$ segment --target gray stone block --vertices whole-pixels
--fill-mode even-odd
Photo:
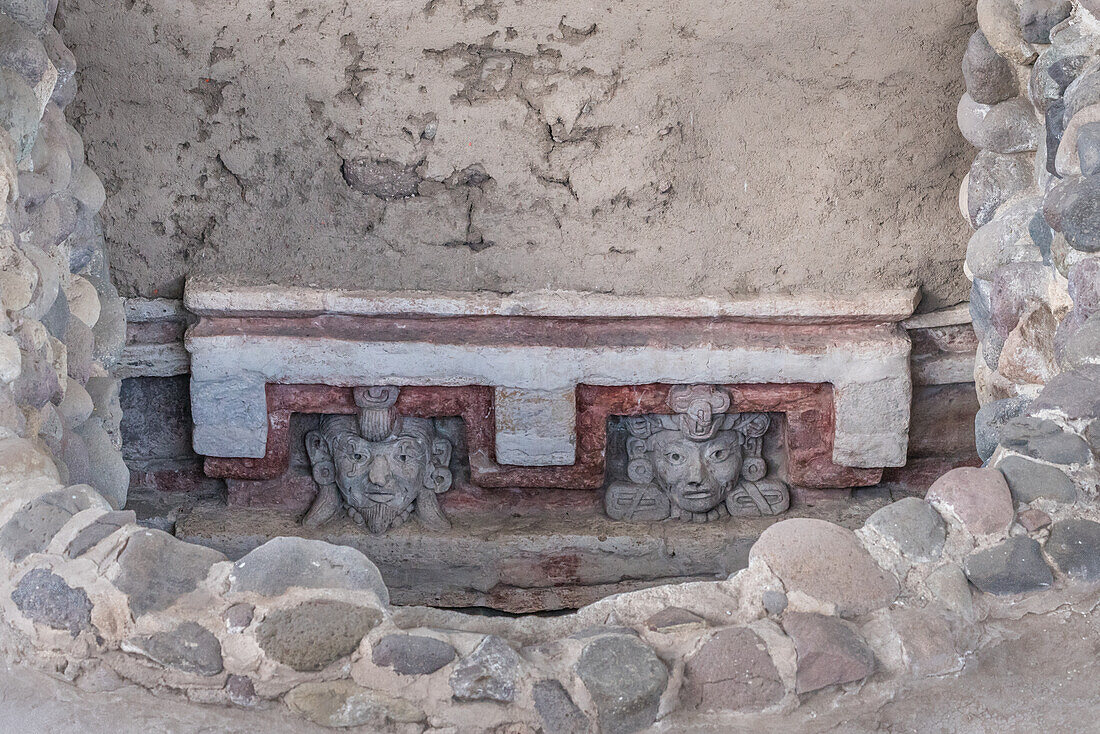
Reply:
[[[456,657],[456,651],[449,643],[433,638],[424,636],[403,634],[391,634],[383,637],[374,644],[372,651],[372,661],[375,665],[392,668],[396,673],[403,675],[425,675],[433,673],[451,662]]]
[[[596,706],[600,731],[612,734],[623,734],[639,731],[651,725],[656,719],[660,698],[668,683],[668,670],[650,647],[634,637],[623,635],[604,635],[596,638],[585,646],[576,665],[576,671]]]
[[[992,456],[1000,442],[1000,436],[1005,424],[1023,413],[1030,403],[1029,399],[1020,396],[989,402],[981,407],[975,417],[975,432],[977,453],[984,462]]]
[[[159,632],[149,636],[135,640],[129,643],[143,654],[159,664],[185,672],[206,676],[216,675],[222,671],[223,667],[220,642],[209,630],[194,622],[186,622],[170,631]]]
[[[34,499],[12,517],[0,531],[0,550],[11,562],[19,562],[30,554],[44,551],[58,531],[78,512],[101,504],[90,488],[78,486],[45,494]]]
[[[1000,434],[1001,445],[1031,457],[1062,465],[1088,463],[1091,457],[1091,452],[1085,440],[1073,433],[1064,430],[1055,422],[1039,418],[1022,416],[1006,422]]]
[[[866,526],[893,542],[905,556],[919,562],[930,562],[940,557],[946,538],[946,526],[941,516],[925,501],[916,497],[907,497],[880,509],[872,514],[866,521]]]
[[[59,630],[68,630],[74,638],[82,631],[91,627],[92,604],[84,589],[70,587],[61,577],[45,569],[33,569],[23,576],[11,595],[12,600],[20,611],[31,620]]]
[[[542,720],[544,734],[575,734],[592,731],[592,725],[587,715],[577,707],[562,684],[556,679],[543,679],[534,684],[532,692],[535,708]]]
[[[1015,501],[1029,503],[1041,497],[1063,503],[1073,503],[1078,495],[1072,480],[1056,467],[1044,464],[1019,456],[1006,456],[997,463],[996,468],[1003,473]]]
[[[1100,523],[1083,519],[1070,519],[1055,523],[1051,526],[1049,537],[1044,547],[1045,552],[1054,562],[1058,569],[1071,578],[1089,582],[1100,580]]]
[[[963,59],[962,68],[968,94],[975,100],[983,104],[992,104],[1009,99],[1018,93],[1016,79],[1011,65],[994,51],[982,31],[978,30],[971,36]]]
[[[1053,582],[1053,574],[1043,558],[1038,542],[1024,535],[1010,538],[997,546],[970,554],[964,561],[964,570],[969,581],[981,591],[997,595],[1011,595],[1031,592],[1049,588]]]
[[[125,526],[136,522],[136,514],[132,511],[112,511],[101,516],[77,533],[70,543],[66,552],[69,558],[79,557],[108,536]]]
[[[256,635],[259,645],[270,658],[299,671],[317,671],[355,651],[363,637],[383,620],[381,610],[337,601],[315,600],[305,602],[293,607],[278,609],[268,613],[258,626]]]
[[[485,637],[471,653],[456,664],[451,674],[449,681],[454,698],[459,701],[493,701],[510,704],[515,698],[520,668],[520,658],[504,639],[493,635]]]
[[[292,587],[313,588],[338,588],[356,590],[369,590],[375,592],[383,603],[389,603],[388,592],[377,568],[365,555],[353,548],[302,538],[280,537],[271,540],[248,554],[235,563],[230,576],[230,591],[236,593],[254,592],[268,596],[277,596]]]
[[[784,630],[793,640],[797,658],[796,689],[798,693],[806,693],[833,685],[838,685],[864,679],[875,671],[874,655],[862,637],[853,625],[838,618],[806,613],[792,613],[785,616],[782,623]]]
[[[129,537],[118,561],[121,571],[114,585],[128,596],[131,610],[135,617],[168,608],[180,597],[195,590],[200,582],[207,577],[212,564],[227,560],[220,552],[199,546],[185,543],[162,531],[149,529],[136,533]]]

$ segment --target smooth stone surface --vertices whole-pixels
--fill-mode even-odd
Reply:
[[[1100,364],[1100,313],[1094,313],[1086,319],[1069,337],[1061,357],[1061,362],[1064,369],[1073,369],[1080,366],[1096,364]]]
[[[1055,410],[1061,413],[1069,420],[1090,420],[1100,415],[1100,366],[1082,366],[1072,371],[1060,373],[1048,381],[1031,407],[1033,412],[1044,410]]]
[[[1018,396],[989,402],[982,406],[978,411],[975,417],[975,432],[977,453],[984,462],[992,456],[1000,442],[1000,436],[1005,424],[1023,413],[1031,401],[1027,398]]]
[[[969,238],[966,249],[966,267],[975,279],[990,282],[990,291],[987,295],[991,318],[993,314],[992,285],[1005,266],[1020,263],[1041,263],[1043,258],[1042,249],[1036,245],[1032,236],[1032,222],[1037,207],[1041,205],[1041,199],[1033,196],[1021,196],[1006,204],[998,210],[995,218],[979,227]],[[999,330],[1002,335],[1008,330]]]
[[[777,523],[765,530],[750,551],[750,558],[760,558],[783,581],[788,593],[798,591],[822,602],[834,604],[841,615],[859,615],[887,605],[896,598],[899,591],[897,580],[889,573],[878,566],[871,556],[851,531],[823,520],[804,518],[795,518]]]
[[[1014,196],[1030,187],[1033,182],[1032,157],[1027,153],[1000,154],[989,151],[981,151],[976,157],[969,174],[967,198],[968,213],[972,226],[979,227],[991,221],[997,209]]]
[[[976,535],[996,535],[1006,533],[1015,516],[1011,492],[1003,475],[997,470],[969,467],[960,467],[949,471],[935,481],[926,494],[926,501],[941,512],[948,512],[956,516],[967,530]]]
[[[69,545],[65,554],[70,558],[76,558],[82,555],[105,538],[127,525],[136,523],[136,514],[130,510],[116,510],[103,514],[90,524],[78,532]]]
[[[959,129],[968,142],[978,148],[999,153],[1013,153],[1036,150],[1044,131],[1030,103],[1019,97],[991,105],[980,104],[964,93],[957,107],[956,116]]]
[[[776,590],[766,590],[762,596],[762,602],[766,612],[773,616],[781,614],[788,607],[788,598],[784,592]]]
[[[981,591],[997,595],[1011,595],[1031,592],[1049,588],[1053,582],[1053,575],[1042,556],[1038,542],[1026,536],[1017,536],[989,549],[974,552],[965,559],[964,570],[969,581]]]
[[[591,731],[591,723],[587,715],[577,707],[559,680],[543,679],[535,683],[532,689],[532,695],[535,707],[542,720],[544,734],[574,734]]]
[[[79,486],[52,492],[37,497],[16,513],[0,530],[0,553],[13,562],[19,562],[31,554],[44,551],[55,535],[70,518],[78,512],[95,506],[89,492]]]
[[[252,604],[239,603],[233,605],[227,609],[224,615],[224,619],[227,629],[236,632],[242,631],[250,625],[254,617],[255,608]]]
[[[793,639],[797,657],[796,692],[801,694],[827,687],[861,680],[872,674],[875,668],[874,655],[854,626],[843,620],[818,614],[788,613],[782,621],[783,630]]]
[[[656,720],[660,698],[668,683],[668,670],[650,647],[633,637],[622,635],[608,635],[596,638],[585,646],[576,665],[576,670],[597,708],[600,731],[612,734],[625,734],[646,728]]]
[[[272,611],[259,623],[256,634],[259,645],[269,657],[298,671],[317,671],[355,651],[364,636],[382,621],[382,613],[377,609],[331,600],[311,600],[295,606]]]
[[[239,706],[254,706],[257,700],[255,686],[251,678],[241,675],[231,674],[227,676],[225,689],[227,696],[232,703]]]
[[[84,589],[71,587],[59,576],[45,569],[36,568],[25,574],[11,594],[12,600],[21,613],[33,621],[60,630],[68,630],[75,638],[81,631],[91,627],[92,604]]]
[[[1033,302],[1043,299],[1054,282],[1053,272],[1049,266],[1040,262],[1019,262],[1000,266],[995,270],[990,298],[992,324],[999,334],[1006,337],[1018,324],[1022,316],[1030,309]]]
[[[951,563],[940,567],[931,573],[926,580],[927,587],[945,606],[969,621],[975,619],[971,587],[962,568],[958,564]]]
[[[994,51],[982,31],[978,29],[970,38],[962,63],[962,70],[968,94],[976,101],[983,104],[993,104],[1009,99],[1018,93],[1016,79],[1011,65]]]
[[[758,710],[776,703],[783,697],[785,690],[774,664],[762,639],[748,628],[732,628],[719,631],[686,661],[681,699],[686,707],[704,710]]]
[[[290,710],[316,724],[327,727],[340,728],[363,726],[388,727],[394,724],[423,722],[426,717],[423,711],[410,702],[359,686],[354,681],[344,679],[330,681],[310,682],[301,684],[284,695],[284,702]]]
[[[291,587],[312,588],[333,588],[374,591],[383,603],[389,603],[389,595],[378,569],[364,554],[353,548],[335,545],[323,541],[289,537],[277,537],[252,551],[235,563],[230,574],[230,591],[234,593],[254,592],[268,596],[278,596]]]
[[[1072,480],[1056,467],[1042,464],[1020,456],[1006,456],[998,462],[996,468],[1004,474],[1014,500],[1021,502],[1030,503],[1039,498],[1044,498],[1063,503],[1073,503],[1078,496]]]
[[[130,536],[118,559],[121,571],[114,583],[117,588],[128,596],[131,610],[135,617],[168,608],[180,597],[195,590],[200,581],[204,580],[213,564],[227,560],[221,553],[210,549],[185,543],[162,531],[147,529]]]
[[[1017,520],[1024,529],[1030,533],[1047,526],[1051,525],[1051,519],[1048,514],[1036,508],[1029,508],[1018,513]]]
[[[1100,523],[1083,519],[1070,519],[1055,523],[1051,526],[1049,537],[1043,549],[1053,561],[1057,568],[1071,578],[1090,582],[1100,580]]]
[[[485,637],[471,653],[456,664],[449,679],[454,699],[461,701],[493,701],[510,704],[515,698],[517,682],[520,670],[520,658],[504,639],[493,635]]]
[[[1071,247],[1086,253],[1100,252],[1100,178],[1091,177],[1078,179],[1067,179],[1054,186],[1047,195],[1043,208],[1044,216],[1053,229],[1063,234]]]
[[[1073,5],[1069,0],[1023,0],[1020,4],[1020,22],[1021,30],[1024,40],[1030,43],[1046,44],[1050,42],[1050,33],[1051,29],[1070,15]]]
[[[383,637],[375,643],[372,652],[372,661],[375,665],[392,668],[396,673],[403,675],[425,675],[433,673],[453,661],[457,653],[449,643],[433,638],[423,636],[403,634],[391,634]]]
[[[1091,316],[1100,310],[1100,258],[1089,258],[1079,262],[1071,268],[1068,277],[1068,292],[1074,303],[1074,310],[1080,310],[1085,316]],[[1097,132],[1100,137],[1100,123],[1098,123]]]
[[[919,562],[927,562],[937,559],[941,554],[946,537],[946,526],[941,516],[925,501],[916,497],[907,497],[878,510],[869,517],[865,524],[883,537],[891,541],[907,557]]]
[[[125,504],[129,486],[130,472],[111,436],[98,421],[88,420],[77,432],[86,444],[91,468],[91,484],[110,504],[113,509],[122,509]]]
[[[1001,432],[1001,445],[1029,456],[1058,464],[1087,464],[1091,458],[1091,450],[1083,438],[1064,430],[1055,422],[1035,417],[1019,417],[1007,422]]]
[[[1083,125],[1078,129],[1077,148],[1079,163],[1082,175],[1091,176],[1100,173],[1100,122],[1090,122]]]
[[[473,516],[448,531],[432,531],[432,552],[425,552],[423,530],[414,522],[378,535],[367,533],[347,517],[337,518],[318,531],[301,526],[298,514],[253,508],[201,507],[181,517],[175,526],[178,538],[216,548],[236,560],[277,536],[306,536],[356,548],[377,565],[390,591],[392,603],[455,607],[486,606],[519,613],[584,606],[612,594],[663,584],[725,577],[746,566],[751,544],[775,517],[747,518],[717,523],[619,523],[609,520],[600,509],[564,516],[545,514],[538,523],[515,524],[505,515],[490,512]],[[547,568],[552,569],[554,586],[547,586]]]
[[[170,631],[165,631],[132,641],[130,645],[155,662],[184,672],[207,676],[217,675],[223,668],[221,647],[217,637],[204,627],[194,622],[186,622]]]
[[[1015,0],[978,0],[976,9],[979,27],[983,29],[991,45],[996,51],[1014,64],[1025,65],[1033,61],[1036,54],[1033,48],[1024,40],[1020,26],[1019,4]]]

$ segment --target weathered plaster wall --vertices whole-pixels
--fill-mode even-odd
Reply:
[[[240,283],[276,282],[347,287],[481,289],[573,288],[622,293],[712,294],[792,290],[841,290],[924,285],[927,309],[966,300],[960,268],[966,232],[955,213],[955,193],[973,154],[954,126],[955,104],[962,91],[957,69],[976,16],[970,0],[674,3],[660,0],[626,3],[530,0],[341,3],[240,0],[225,2],[62,0],[58,25],[80,62],[81,93],[70,109],[109,194],[102,214],[116,281],[125,295],[175,297],[187,274],[218,275]]]

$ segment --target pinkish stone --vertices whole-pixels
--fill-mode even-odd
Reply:
[[[682,699],[686,707],[704,710],[757,710],[778,702],[784,696],[784,687],[764,643],[755,633],[745,628],[729,628],[716,633],[700,650],[685,663]]]
[[[796,590],[822,602],[834,604],[838,614],[855,616],[883,607],[895,599],[899,591],[898,583],[894,576],[879,567],[854,534],[849,530],[822,520],[807,518],[795,518],[776,523],[765,530],[750,551],[749,557],[763,560],[785,585],[789,597]]]
[[[1030,509],[1020,512],[1017,517],[1018,522],[1030,533],[1047,526],[1051,525],[1051,519],[1048,514],[1036,508],[1030,508]]]
[[[793,640],[797,657],[796,690],[800,694],[831,686],[862,680],[874,672],[874,655],[853,625],[837,618],[814,614],[795,613],[784,616],[783,629]]]
[[[968,531],[976,535],[1001,535],[1007,531],[1015,516],[1013,503],[1007,482],[1001,472],[991,469],[968,467],[960,467],[947,472],[930,487],[925,499],[942,514],[955,515]]]

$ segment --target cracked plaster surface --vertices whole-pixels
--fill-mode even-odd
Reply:
[[[924,285],[927,309],[964,300],[963,227],[955,213],[954,195],[972,154],[954,126],[958,63],[973,25],[973,7],[944,0],[759,4],[738,0],[717,3],[433,0],[422,3],[297,3],[284,0],[205,2],[62,0],[58,24],[80,63],[80,94],[69,110],[109,194],[102,215],[114,276],[125,296],[176,297],[189,274],[247,284],[276,283],[383,289],[514,290],[557,288],[646,295],[685,295],[820,290],[842,291]]]

